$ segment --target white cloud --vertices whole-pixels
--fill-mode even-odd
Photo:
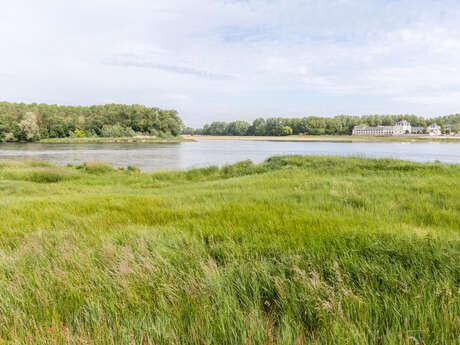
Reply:
[[[178,109],[187,124],[198,125],[214,119],[251,119],[257,116],[352,113],[396,113],[407,112],[427,115],[459,111],[460,71],[458,64],[460,60],[460,4],[455,0],[381,1],[250,0],[244,1],[216,0],[133,0],[128,2],[120,0],[40,1],[19,0],[2,5],[0,16],[0,37],[4,48],[0,57],[0,93],[8,101],[44,101],[52,103],[89,104],[107,102],[137,103]]]

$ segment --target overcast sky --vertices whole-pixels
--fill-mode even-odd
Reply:
[[[427,116],[460,112],[460,0],[328,0],[83,0],[73,1],[51,0],[3,0],[0,6],[0,98],[7,101],[81,105],[113,103],[142,104],[178,110],[186,125],[198,126],[213,120],[253,119],[257,117],[384,113],[413,113]]]

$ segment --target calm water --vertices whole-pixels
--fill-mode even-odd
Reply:
[[[191,142],[176,144],[129,143],[123,144],[0,144],[0,159],[36,159],[49,161],[57,164],[64,165],[68,163],[82,163],[86,161],[99,160],[105,161],[116,167],[136,166],[145,171],[161,169],[180,169],[213,165],[222,165],[248,159],[258,162],[275,155],[328,155],[394,158],[417,161],[433,161],[437,160],[450,163],[460,163],[460,144],[452,143],[351,143],[323,142],[281,142],[259,141],[229,141],[213,141]]]

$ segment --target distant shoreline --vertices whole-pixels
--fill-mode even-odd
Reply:
[[[210,141],[214,140],[219,141],[226,140],[249,141],[266,141],[289,142],[367,142],[453,142],[460,143],[460,137],[444,137],[446,136],[439,137],[427,136],[407,137],[403,136],[399,137],[395,136],[366,137],[356,136],[331,136],[327,135],[307,136],[300,136],[296,135],[290,136],[219,136],[194,135],[183,135],[183,139],[188,139],[196,141]]]
[[[32,143],[46,143],[75,144],[106,143],[172,143],[193,142],[216,141],[262,141],[285,142],[341,142],[345,143],[356,142],[439,142],[460,143],[460,137],[448,136],[418,136],[414,137],[404,136],[343,136],[318,135],[300,136],[299,135],[285,136],[217,136],[195,135],[184,135],[174,138],[162,138],[145,136],[129,137],[116,137],[112,138],[104,137],[63,138],[55,138],[43,139]]]
[[[163,138],[143,136],[138,136],[136,137],[120,137],[116,138],[94,137],[72,138],[61,138],[43,139],[37,142],[40,143],[54,143],[77,144],[100,143],[172,143],[191,142],[195,141],[192,139],[188,139],[183,137],[171,138]]]

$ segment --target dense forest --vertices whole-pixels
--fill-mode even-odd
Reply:
[[[197,129],[186,127],[183,132],[185,134],[208,135],[257,136],[277,136],[305,134],[308,135],[350,135],[354,126],[361,125],[375,126],[384,125],[392,125],[401,120],[406,120],[410,122],[412,126],[425,127],[433,123],[438,123],[444,132],[447,125],[452,125],[454,130],[460,130],[460,114],[457,114],[427,119],[413,115],[375,115],[355,116],[341,115],[330,118],[313,116],[301,118],[283,118],[277,117],[265,119],[259,118],[250,123],[245,121],[221,122],[213,122],[210,124],[206,124],[203,128]]]
[[[460,114],[450,115],[427,119],[413,115],[369,115],[359,116],[341,115],[330,118],[313,116],[298,118],[288,118],[274,117],[266,119],[258,118],[251,123],[244,121],[222,122],[214,122],[207,124],[202,128],[196,129],[184,126],[176,111],[172,110],[165,110],[138,105],[125,105],[115,104],[88,106],[63,106],[31,103],[33,104],[0,102],[0,141],[33,141],[50,138],[83,137],[131,137],[139,135],[145,135],[163,137],[176,136],[180,134],[212,135],[255,136],[279,136],[304,134],[309,135],[350,135],[354,126],[359,125],[377,126],[382,125],[391,125],[401,120],[407,120],[414,126],[425,127],[433,123],[439,124],[444,133],[450,124],[453,131],[460,131]]]
[[[0,141],[35,141],[40,139],[74,137],[130,137],[138,135],[147,135],[163,137],[176,136],[182,132],[183,124],[176,111],[172,110],[164,110],[157,108],[151,108],[140,105],[127,105],[113,104],[89,106],[64,106],[41,104],[31,104],[0,102]]]

